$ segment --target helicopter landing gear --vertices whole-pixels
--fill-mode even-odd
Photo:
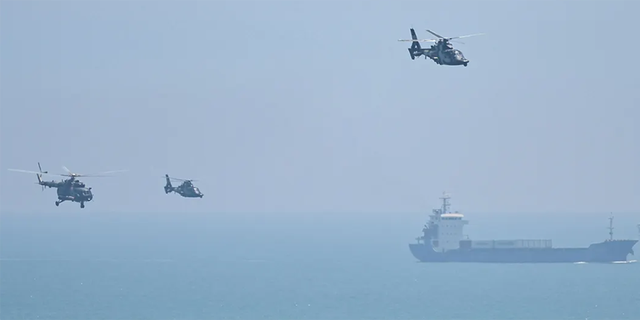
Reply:
[[[80,205],[81,208],[85,208],[85,206],[84,202],[81,202]]]
[[[56,201],[55,203],[56,207],[57,205],[58,207],[61,202],[60,201]]]
[[[465,67],[467,66],[468,62],[467,62],[463,64]]]

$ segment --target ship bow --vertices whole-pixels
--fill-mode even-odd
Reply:
[[[633,248],[638,241],[639,240],[609,240],[596,244],[592,244],[589,248],[590,260],[594,262],[603,262],[626,261],[629,254],[635,255]]]

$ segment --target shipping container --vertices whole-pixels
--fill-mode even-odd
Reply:
[[[473,248],[493,248],[494,244],[494,241],[472,241],[471,246]]]
[[[494,247],[497,248],[518,248],[522,247],[522,241],[520,240],[495,240],[494,243]]]
[[[527,239],[516,239],[514,240],[490,240],[472,241],[471,246],[473,248],[494,248],[498,249],[521,248],[552,248],[552,241],[547,239],[537,239],[533,240]]]

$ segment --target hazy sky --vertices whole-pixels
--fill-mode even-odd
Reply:
[[[38,160],[46,171],[63,173],[63,165],[80,174],[120,169],[131,171],[113,178],[84,178],[96,196],[82,212],[370,213],[423,212],[439,205],[438,198],[443,190],[453,193],[455,209],[468,212],[640,212],[640,133],[638,45],[638,1],[362,1],[261,1],[3,1],[0,12],[1,60],[0,169],[1,212],[81,211],[77,202],[54,207],[55,189],[40,191],[34,175],[11,172],[7,168],[37,170]],[[468,67],[439,66],[427,59],[410,60],[406,44],[395,40],[408,37],[412,25],[420,37],[431,38],[425,28],[447,36],[486,32],[456,45],[470,61]],[[186,199],[163,191],[165,173],[180,178],[198,179],[204,199]]]

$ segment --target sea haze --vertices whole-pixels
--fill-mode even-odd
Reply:
[[[534,238],[553,239],[554,246],[585,246],[608,238],[608,213],[615,213],[615,238],[636,238],[640,213],[640,113],[637,90],[640,66],[633,60],[640,47],[637,40],[639,1],[242,1],[3,1],[0,16],[0,219],[0,319],[120,320],[143,319],[591,319],[640,319],[639,264],[418,264],[407,246],[416,239],[443,190],[452,194],[452,206],[470,220],[465,233],[476,240]],[[84,209],[69,201],[55,207],[55,190],[40,191],[35,175],[7,171],[13,169],[37,170],[39,162],[48,173],[63,173],[62,165],[82,174],[128,169],[110,178],[81,178],[95,195]],[[431,38],[427,28],[445,36],[486,33],[454,44],[470,61],[468,67],[438,66],[430,60],[410,58],[406,41],[413,26],[419,38]],[[165,176],[195,180],[205,197],[192,200],[164,192]]]
[[[56,210],[39,214],[3,214],[0,229],[0,319],[362,319],[638,319],[640,315],[640,269],[638,264],[431,264],[417,263],[406,247],[419,233],[427,214],[399,213],[368,215],[305,214],[295,215],[237,214],[83,214],[80,209]],[[540,214],[474,214],[467,215],[471,220],[469,236],[476,239],[536,237],[553,238],[556,245],[576,243],[583,246],[607,238],[607,214]],[[635,237],[635,214],[617,214],[615,223],[617,237]]]

